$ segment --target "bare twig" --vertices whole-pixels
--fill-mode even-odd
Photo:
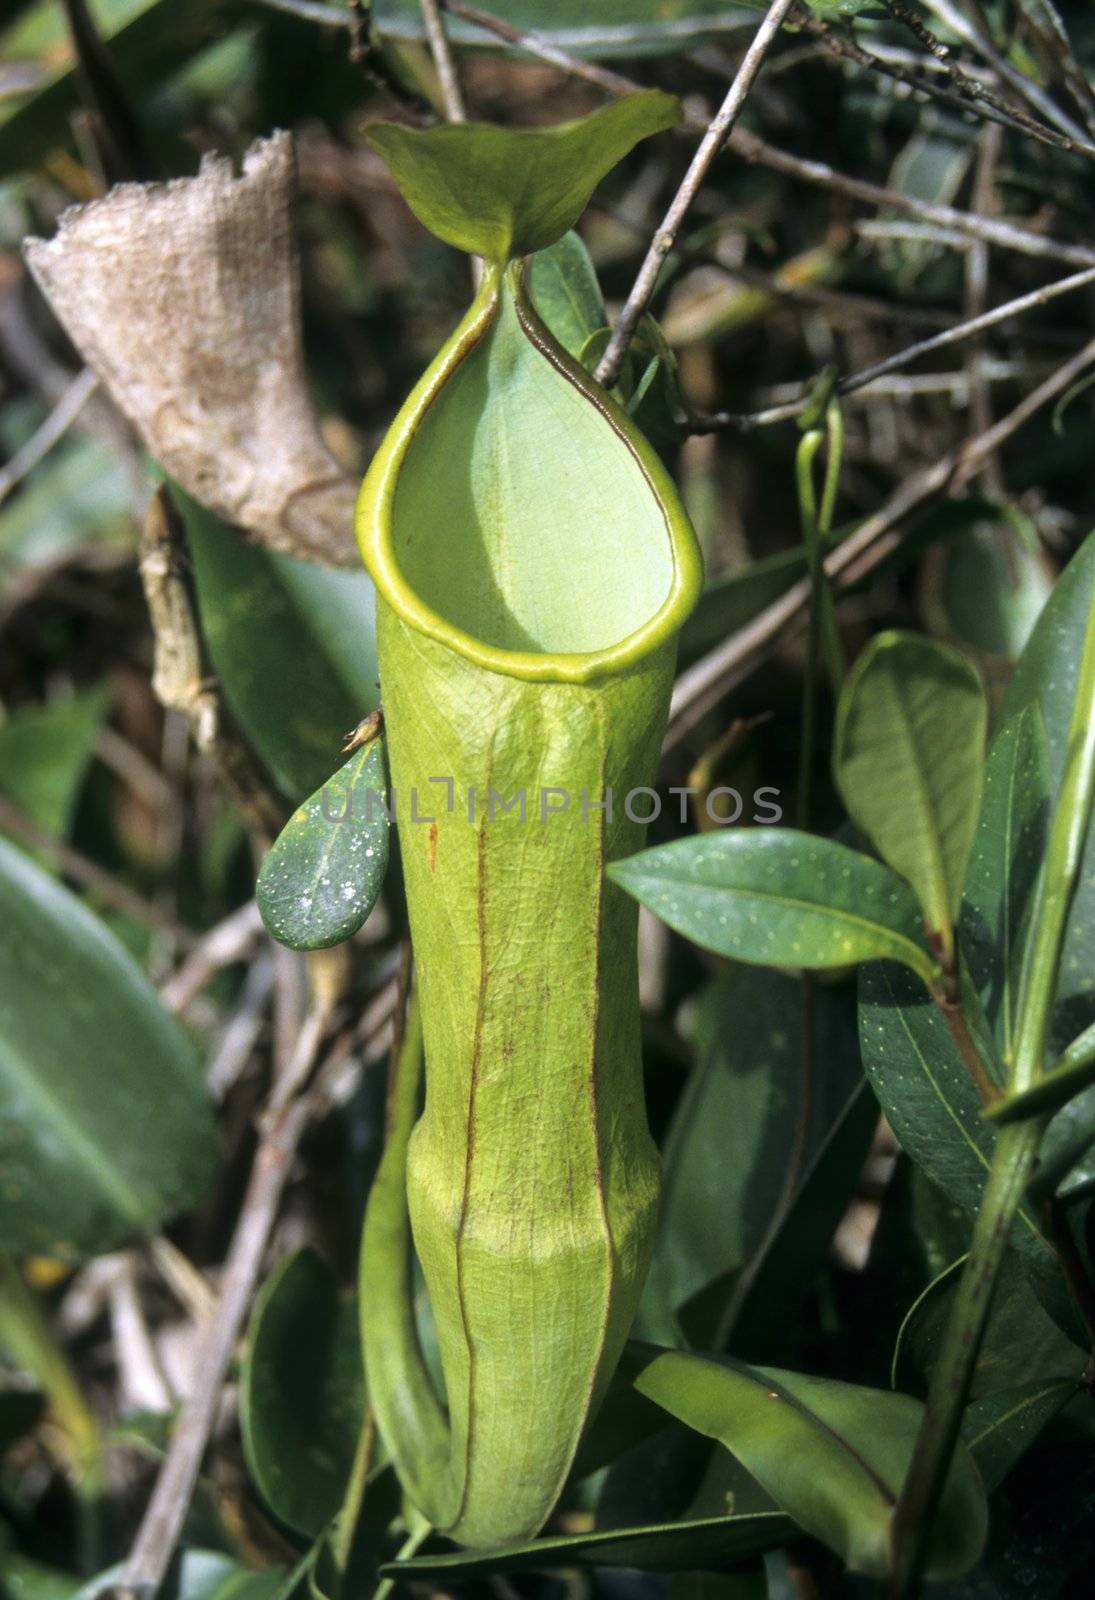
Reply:
[[[798,0],[773,0],[746,53],[720,109],[708,127],[683,180],[651,242],[624,307],[614,327],[594,377],[605,387],[611,387],[617,378],[628,346],[651,298],[664,261],[672,249],[682,223],[715,158],[724,147],[767,54],[787,15]]]
[[[1036,413],[1064,392],[1095,360],[1095,342],[1090,341],[987,432],[968,438],[961,446],[907,478],[884,505],[870,517],[827,558],[826,570],[831,581],[847,583],[859,579],[892,549],[892,531],[945,490],[963,489],[992,454]],[[809,580],[802,579],[749,623],[681,674],[674,689],[664,749],[673,749],[724,693],[745,679],[763,660],[778,637],[803,615],[811,594]]]
[[[438,0],[420,0],[420,7],[433,61],[437,72],[446,118],[451,123],[461,123],[468,120],[457,68]]]
[[[1089,268],[1031,292],[931,336],[840,381],[835,388],[839,395],[848,395],[866,387],[883,375],[900,369],[927,354],[973,337],[1007,320],[1050,302],[1060,296],[1095,282],[1095,268]],[[801,414],[809,404],[812,388],[804,384],[802,394],[794,401],[751,414],[716,413],[693,421],[690,432],[707,433],[730,427],[748,429],[789,420]]]
[[[163,705],[186,716],[197,749],[212,760],[251,829],[267,843],[279,832],[284,815],[243,744],[229,732],[219,694],[205,672],[200,636],[183,573],[185,561],[181,531],[166,491],[161,487],[152,498],[142,533],[140,569],[155,638],[154,690]]]
[[[156,905],[146,899],[94,862],[41,827],[5,795],[0,794],[0,832],[7,834],[29,849],[41,852],[52,860],[63,877],[96,895],[108,905],[131,916],[143,924],[170,934],[178,943],[188,947],[195,943],[195,936]]]
[[[67,432],[97,388],[99,380],[90,369],[84,368],[71,382],[49,415],[35,432],[7,463],[0,468],[0,504],[45,457]]]
[[[256,903],[252,900],[232,913],[202,936],[186,960],[160,990],[160,998],[165,1007],[173,1013],[183,1012],[222,967],[247,958],[262,931],[262,922]]]

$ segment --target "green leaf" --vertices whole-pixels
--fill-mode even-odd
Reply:
[[[81,1586],[80,1579],[67,1572],[61,1571],[10,1550],[0,1550],[0,1587],[6,1600],[72,1600]]]
[[[560,1568],[621,1567],[657,1572],[689,1570],[699,1565],[724,1566],[781,1545],[794,1535],[794,1526],[782,1512],[772,1511],[593,1531],[589,1533],[543,1538],[485,1553],[480,1551],[420,1556],[381,1568],[383,1575],[411,1579],[435,1578],[447,1581],[466,1581],[499,1573],[530,1571],[552,1572]]]
[[[318,1537],[341,1507],[365,1414],[364,1382],[355,1300],[340,1295],[331,1269],[312,1250],[301,1250],[285,1259],[269,1277],[254,1305],[240,1378],[240,1407],[244,1447],[250,1472],[267,1505],[282,1522],[299,1533]]]
[[[274,938],[291,949],[308,950],[328,947],[350,938],[363,924],[379,897],[388,863],[389,827],[383,741],[377,738],[359,750],[291,817],[265,858],[256,884],[256,898],[264,923]]]
[[[580,236],[571,229],[550,247],[536,253],[530,261],[528,282],[530,295],[538,313],[557,341],[576,359],[592,334],[606,322],[606,313],[595,269]]]
[[[377,703],[373,586],[365,573],[335,572],[272,555],[248,542],[172,486],[171,493],[183,516],[193,563],[203,634],[230,710],[283,792],[295,801],[313,793],[334,769],[345,734]]]
[[[1033,703],[1039,706],[1046,734],[1052,795],[1060,786],[1084,634],[1095,596],[1095,534],[1090,534],[1060,577],[1033,631],[1017,667],[1005,701],[1004,716],[1008,720]],[[1053,1033],[1058,1047],[1095,1020],[1095,993],[1091,980],[1091,951],[1095,946],[1095,829],[1090,829],[1070,913],[1059,973]]]
[[[904,962],[929,984],[936,974],[935,964],[921,941],[916,906],[906,887],[882,865],[836,842],[787,829],[766,827],[755,829],[733,829],[671,842],[609,866],[607,875],[677,931],[721,955],[756,964],[806,968],[840,967],[882,956]]]
[[[949,952],[953,917],[958,906],[978,814],[987,713],[984,692],[976,672],[958,652],[914,634],[890,631],[876,635],[852,668],[840,697],[833,750],[834,779],[852,819],[869,838],[885,861],[914,887],[927,924]]]
[[[682,630],[681,657],[686,662],[703,653],[745,625],[789,588],[809,570],[805,547],[800,545],[752,563],[742,570],[715,580],[707,586]]]
[[[690,1427],[724,1445],[800,1527],[826,1543],[852,1570],[883,1578],[889,1572],[891,1516],[921,1420],[922,1406],[911,1398],[825,1379],[668,1351],[652,1352],[634,1380],[636,1389]],[[929,1549],[929,1577],[959,1577],[977,1562],[987,1534],[987,1509],[980,1480],[968,1453],[961,1446],[953,1457]]]
[[[974,1370],[970,1395],[972,1403],[1037,1381],[1063,1380],[1075,1384],[1083,1377],[1084,1353],[1051,1319],[1035,1297],[1024,1263],[1014,1249],[1007,1250],[999,1273],[992,1308]],[[931,1281],[908,1309],[899,1330],[893,1354],[892,1380],[895,1387],[917,1390],[928,1386],[966,1258],[962,1255]]]
[[[979,1469],[987,1491],[991,1492],[1002,1482],[1044,1429],[1079,1391],[1079,1383],[1070,1379],[1050,1378],[1037,1380],[987,1395],[967,1406],[963,1414],[962,1435]]]
[[[976,1214],[995,1141],[994,1131],[982,1116],[982,1103],[940,1010],[902,968],[889,962],[866,965],[860,975],[860,1037],[864,1067],[885,1115],[907,1155],[969,1216]],[[1038,1272],[1054,1271],[1052,1253],[1028,1210],[1021,1210],[1016,1221],[1013,1242]],[[980,1040],[986,1059],[992,1061],[989,1039]],[[976,1017],[966,1005],[968,1019],[976,1024]]]
[[[1049,811],[1049,779],[1045,733],[1036,704],[1004,723],[993,743],[986,765],[981,808],[965,885],[959,925],[960,943],[972,978],[1004,1058],[1010,1058],[1016,1029],[1019,991],[1029,919],[1046,843]]]
[[[941,600],[947,621],[955,634],[976,648],[1014,661],[1019,655],[1053,586],[1035,534],[1033,541],[1004,517],[972,528],[946,550],[941,581]]]
[[[510,128],[484,123],[445,124],[422,130],[395,123],[375,122],[366,127],[366,139],[386,162],[413,213],[437,236],[458,248],[500,262],[547,248],[574,225],[601,179],[642,139],[676,125],[682,113],[677,99],[653,89],[628,96],[579,119],[545,128]]]
[[[34,706],[19,710],[0,726],[0,788],[44,830],[59,838],[67,836],[80,787],[90,761],[94,742],[108,709],[107,691],[95,688],[40,707]]]
[[[828,1258],[834,1234],[854,1196],[878,1122],[878,1107],[869,1085],[860,1081],[837,1112],[823,1142],[806,1168],[796,1194],[777,1228],[765,1239],[746,1277],[734,1270],[708,1285],[680,1309],[679,1322],[689,1342],[700,1349],[732,1341],[734,1350],[747,1357],[776,1353],[789,1360],[797,1347],[802,1307]]]
[[[0,1170],[4,1171],[0,1249],[44,1254],[71,1261],[114,1248],[157,1227],[195,1202],[211,1178],[216,1149],[212,1116],[191,1047],[129,955],[83,904],[11,845],[0,845],[0,1106]]]
[[[749,13],[756,10],[755,0],[747,0],[745,5],[728,4],[726,0],[686,0],[675,4],[671,16],[666,13],[665,0],[554,0],[548,9],[541,0],[495,0],[490,12],[522,31],[532,31],[567,51],[582,57],[675,54],[708,36],[722,37],[729,23],[751,21]],[[419,0],[374,0],[380,33],[395,38],[425,39]],[[451,14],[445,20],[453,41],[483,49],[502,50],[508,48],[498,37]]]

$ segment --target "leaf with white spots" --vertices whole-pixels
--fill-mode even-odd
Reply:
[[[976,671],[957,651],[910,632],[888,631],[877,635],[863,652],[846,681],[840,697],[833,748],[833,776],[852,820],[870,839],[884,860],[913,886],[928,925],[948,953],[951,949],[953,920],[959,902],[977,819],[983,769],[987,711],[984,691]]]
[[[613,864],[607,875],[674,929],[716,953],[753,964],[814,969],[841,967],[880,957],[903,962],[930,984],[937,968],[924,944],[916,902],[908,888],[881,864],[838,843],[793,830],[769,827],[754,830],[736,829],[674,841]]]
[[[390,821],[387,809],[383,741],[378,738],[362,748],[293,814],[262,864],[255,895],[264,923],[274,939],[290,948],[304,950],[322,949],[345,941],[362,926],[380,894],[387,866]]]

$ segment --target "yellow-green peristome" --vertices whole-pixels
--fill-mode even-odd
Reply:
[[[640,848],[649,799],[665,725],[679,629],[700,591],[701,563],[693,533],[668,473],[623,412],[555,342],[530,305],[521,264],[488,268],[474,305],[406,402],[368,472],[358,504],[358,541],[377,588],[381,688],[427,1064],[425,1107],[410,1138],[405,1180],[413,1235],[436,1322],[449,1418],[417,1387],[424,1376],[409,1316],[375,1264],[387,1230],[380,1198],[366,1227],[361,1293],[368,1386],[380,1429],[408,1491],[434,1524],[465,1545],[492,1546],[535,1534],[550,1513],[629,1331],[651,1253],[660,1179],[643,1100],[637,984],[635,903],[604,878],[605,864]]]

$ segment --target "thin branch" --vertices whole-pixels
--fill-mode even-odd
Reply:
[[[276,836],[284,819],[283,812],[244,745],[229,733],[219,694],[205,672],[200,636],[183,573],[185,557],[181,531],[165,490],[161,487],[152,498],[142,532],[140,571],[155,638],[154,691],[164,707],[181,712],[188,721],[196,748],[212,760],[252,830],[268,843]]]
[[[1046,304],[1060,296],[1095,282],[1095,268],[1089,268],[1031,292],[925,339],[840,381],[836,386],[837,395],[848,395],[866,387],[882,376],[905,367],[922,356],[973,337],[1009,319]],[[804,384],[801,396],[792,402],[750,414],[717,413],[692,421],[689,432],[708,433],[731,427],[747,430],[792,419],[800,415],[810,403],[812,387]]]
[[[779,149],[749,130],[737,126],[727,139],[727,148],[748,161],[873,207],[896,210],[1017,253],[1083,266],[1095,266],[1095,248],[1052,238],[1000,219],[984,218],[856,178],[818,161],[805,159]],[[464,4],[460,0],[443,0],[445,9],[576,78],[591,83],[611,95],[620,96],[640,91],[641,85],[621,74],[573,56],[533,34],[527,33],[478,8]],[[706,124],[687,113],[682,124],[685,130],[706,132]]]
[[[432,57],[438,76],[446,117],[450,123],[462,123],[468,120],[457,68],[440,9],[439,0],[420,0],[420,6]]]
[[[99,381],[92,369],[84,368],[70,383],[50,413],[35,432],[7,463],[0,468],[0,504],[35,469],[67,432],[98,387]]]
[[[220,970],[226,966],[247,959],[262,931],[262,922],[256,903],[252,899],[221,921],[201,937],[187,959],[160,989],[160,998],[165,1008],[175,1014],[183,1012]]]
[[[683,221],[714,160],[726,143],[767,54],[787,15],[798,0],[773,0],[744,57],[720,109],[708,127],[683,180],[653,238],[624,307],[613,328],[605,351],[594,376],[605,387],[611,387],[619,374],[625,352],[653,294],[664,260],[672,249]]]
[[[147,900],[96,863],[44,829],[5,795],[0,794],[0,830],[27,848],[48,855],[62,876],[98,897],[106,904],[129,915],[146,926],[167,933],[183,947],[194,945],[195,936],[155,904]]]
[[[955,450],[907,478],[892,496],[827,558],[826,569],[831,580],[857,581],[886,555],[893,544],[885,542],[894,529],[944,491],[964,488],[994,451],[1010,438],[1038,411],[1058,398],[1095,360],[1095,343],[1093,339],[986,432],[969,438]],[[802,579],[749,623],[681,674],[674,689],[664,750],[675,748],[695,724],[729,690],[744,680],[763,660],[778,637],[801,616],[809,600],[809,581]]]

